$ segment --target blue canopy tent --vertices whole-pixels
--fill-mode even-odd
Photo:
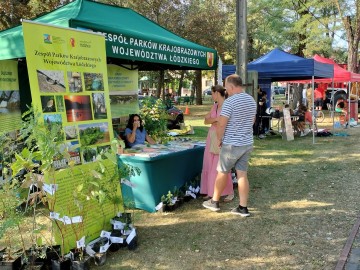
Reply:
[[[258,78],[259,86],[265,91],[270,98],[271,95],[271,82],[280,81],[303,80],[301,79],[332,78],[334,75],[334,69],[333,65],[319,62],[313,59],[308,59],[287,53],[277,48],[261,57],[249,63],[247,67],[248,71],[252,71],[253,70],[258,72]],[[222,78],[225,79],[228,75],[236,73],[236,69],[235,65],[223,65],[222,72]]]
[[[236,66],[234,65],[222,65],[222,80],[223,80],[228,76],[232,74],[235,74],[236,72]]]
[[[259,86],[266,92],[269,97],[271,96],[271,82],[280,81],[286,81],[306,79],[312,79],[313,83],[313,90],[314,88],[314,79],[319,78],[332,78],[334,75],[334,69],[333,65],[321,63],[313,59],[308,59],[287,53],[277,48],[261,57],[249,63],[247,67],[248,71],[252,71],[253,70],[258,72],[258,78]],[[229,66],[223,65],[223,78],[226,78],[227,75],[235,73],[235,66]]]
[[[253,70],[258,71],[258,75],[259,79],[268,79],[272,82],[277,81],[285,81],[305,79],[318,78],[332,78],[334,73],[333,65],[321,63],[313,59],[308,59],[287,53],[277,48],[276,48],[265,55],[249,63],[247,67],[248,70]]]
[[[253,70],[257,71],[259,80],[270,80],[270,82],[296,80],[316,78],[332,78],[334,73],[333,69],[333,65],[321,63],[313,59],[308,59],[287,53],[277,48],[276,48],[263,56],[249,63],[246,70]],[[236,69],[235,65],[223,65],[222,72],[222,78],[224,79],[229,75],[235,73]]]

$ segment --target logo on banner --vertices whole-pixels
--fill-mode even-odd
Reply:
[[[71,47],[75,47],[75,39],[74,38],[70,38],[70,43]]]
[[[214,53],[211,52],[207,52],[207,64],[210,68],[211,67],[214,65]]]
[[[44,36],[44,43],[52,44],[52,40],[51,35],[47,34],[42,35]]]

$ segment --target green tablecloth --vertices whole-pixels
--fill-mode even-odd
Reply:
[[[155,157],[143,157],[120,155],[118,159],[119,165],[123,162],[132,166],[137,167],[141,170],[141,174],[130,178],[133,187],[123,184],[121,185],[125,206],[133,207],[145,210],[149,212],[156,212],[155,207],[160,201],[162,195],[166,194],[170,190],[172,192],[175,186],[179,188],[192,179],[197,175],[201,173],[203,160],[204,148],[203,146],[197,146],[194,148],[185,150],[164,155],[160,155]]]

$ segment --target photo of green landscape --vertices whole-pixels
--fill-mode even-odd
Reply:
[[[80,143],[82,147],[92,145],[110,142],[110,137],[108,123],[104,122],[105,123],[95,123],[80,125],[79,126]]]

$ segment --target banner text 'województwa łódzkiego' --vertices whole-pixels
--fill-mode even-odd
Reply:
[[[204,50],[189,47],[181,45],[168,44],[164,42],[157,41],[150,39],[133,37],[123,34],[111,33],[85,28],[79,25],[78,28],[85,30],[94,31],[105,36],[107,56],[132,60],[161,63],[165,64],[194,67],[195,68],[208,69],[214,66],[214,52],[208,52]]]

